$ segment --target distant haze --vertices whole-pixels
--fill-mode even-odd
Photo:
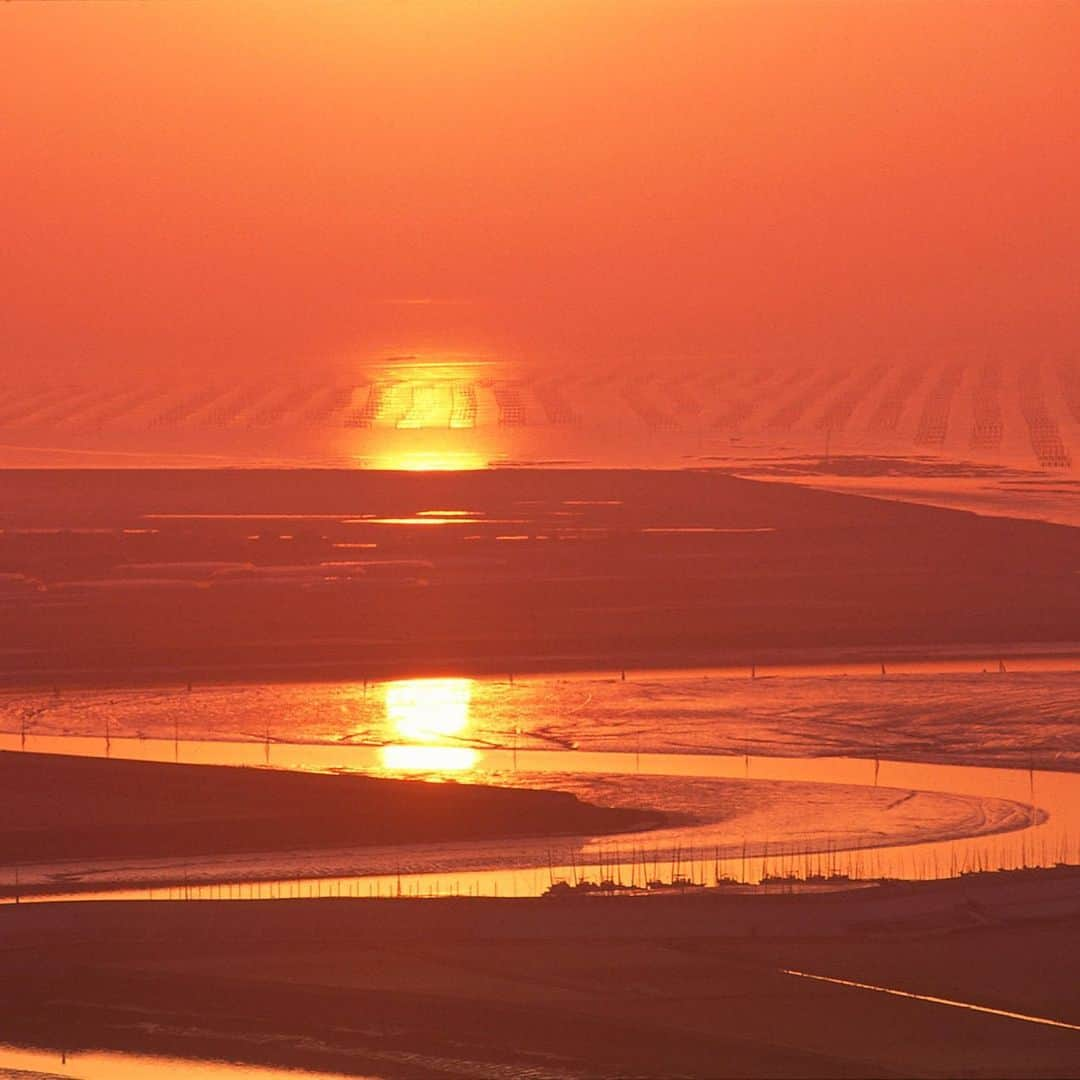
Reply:
[[[544,364],[653,363],[658,355],[734,355],[813,364],[999,356],[1014,364],[1072,354],[1080,295],[1080,202],[1077,198],[1080,6],[1072,3],[797,3],[664,0],[492,2],[234,3],[208,4],[9,4],[0,9],[0,165],[5,283],[0,319],[0,364],[9,379],[29,370],[87,377],[200,369],[246,378],[311,364],[342,366],[396,352],[499,353]]]

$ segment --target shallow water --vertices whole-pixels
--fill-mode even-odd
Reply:
[[[71,1080],[159,1080],[182,1077],[194,1080],[316,1080],[342,1075],[296,1069],[266,1068],[227,1062],[109,1052],[81,1051],[62,1054],[58,1051],[32,1049],[0,1044],[0,1077],[29,1077],[51,1080],[61,1077]]]
[[[707,819],[702,823],[614,836],[417,845],[173,860],[111,860],[23,867],[20,886],[24,896],[68,881],[93,890],[54,894],[48,899],[135,898],[272,898],[315,895],[538,895],[554,880],[607,879],[641,886],[648,879],[679,876],[710,884],[717,876],[752,884],[768,876],[845,874],[853,877],[936,878],[973,870],[1053,865],[1062,861],[1079,861],[1080,774],[845,758],[779,758],[693,754],[632,754],[612,752],[495,750],[484,753],[485,776],[526,786],[560,786],[589,794],[589,783],[614,778],[667,780],[682,788],[708,777],[747,785],[772,784],[745,817]],[[379,747],[275,746],[278,765],[379,771]],[[265,749],[255,744],[210,742],[179,745],[180,761],[254,766]],[[859,792],[887,793],[890,808],[902,805],[910,816],[897,826],[887,816],[869,816],[862,831],[852,827]],[[116,756],[165,761],[177,748],[171,743],[123,740],[113,745]],[[97,755],[104,749],[99,739],[39,738],[33,749]],[[943,818],[935,791],[961,803],[963,815]],[[123,880],[140,880],[140,888],[122,887]],[[545,773],[558,782],[544,785]]]
[[[1076,376],[1063,365],[1049,365],[1043,375],[1009,362],[990,385],[983,363],[898,363],[886,374],[802,361],[705,364],[685,356],[643,362],[636,376],[593,355],[539,365],[489,352],[451,355],[441,351],[438,357],[411,356],[331,367],[298,381],[274,378],[252,386],[149,380],[52,386],[25,372],[27,382],[0,413],[0,464],[7,466],[306,466],[422,470],[557,463],[561,466],[707,468],[1011,515],[1027,515],[1074,523],[1080,520],[1080,497],[1071,449],[1080,443]],[[977,408],[989,401],[996,418],[989,441]],[[1051,411],[1033,428],[1032,400]]]
[[[586,877],[640,884],[647,878],[727,878],[750,883],[775,875],[927,878],[973,870],[1043,865],[1080,858],[1080,704],[1080,675],[1069,658],[1028,659],[1025,671],[998,672],[976,658],[881,670],[793,669],[755,672],[681,671],[508,679],[418,679],[366,684],[344,683],[12,694],[0,699],[0,748],[138,759],[366,773],[568,790],[600,804],[658,808],[691,822],[637,834],[210,857],[182,864],[171,859],[23,867],[20,885],[24,894],[70,882],[111,892],[137,879],[157,896],[442,893],[466,891],[534,896],[554,880]]]
[[[269,746],[271,764],[286,764],[277,744],[315,743],[336,746],[439,745],[443,752],[403,764],[483,773],[482,754],[490,749],[566,749],[808,756],[855,755],[1056,769],[1080,768],[1080,663],[1072,656],[1023,658],[999,674],[997,660],[974,652],[968,658],[920,663],[891,660],[883,677],[878,661],[806,668],[758,668],[754,679],[747,670],[620,672],[522,678],[454,678],[359,682],[203,686],[121,691],[10,692],[0,695],[0,730],[16,735],[69,735],[193,741],[257,741]]]

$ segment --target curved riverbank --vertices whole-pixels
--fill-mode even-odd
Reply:
[[[170,858],[350,846],[427,843],[589,833],[610,833],[657,826],[665,819],[647,810],[595,806],[564,792],[342,775],[0,751],[0,862],[7,866],[65,860]]]
[[[842,759],[735,758],[699,755],[588,754],[574,751],[533,751],[520,753],[521,772],[506,768],[484,774],[530,798],[540,786],[563,790],[561,799],[632,816],[605,820],[624,827],[618,834],[580,827],[555,837],[552,826],[538,832],[453,838],[443,831],[437,840],[371,843],[371,836],[351,844],[306,846],[286,843],[193,856],[165,848],[141,857],[42,859],[21,865],[18,883],[8,870],[6,894],[73,896],[190,897],[473,893],[510,896],[538,895],[552,880],[605,877],[627,881],[689,873],[699,882],[715,874],[751,883],[764,877],[840,873],[858,877],[930,878],[954,875],[967,870],[1047,865],[1073,859],[1067,830],[1080,802],[1080,776]],[[255,764],[260,748],[252,744],[179,744],[181,756],[217,754],[220,762]],[[413,783],[417,792],[509,791],[480,785]],[[120,740],[113,752],[157,756],[162,748],[151,741]],[[232,769],[226,775],[270,778],[299,775],[280,770]],[[72,750],[92,755],[95,746],[71,739]]]

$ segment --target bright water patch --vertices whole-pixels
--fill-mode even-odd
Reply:
[[[58,1051],[0,1045],[0,1077],[33,1078],[37,1080],[172,1080],[180,1076],[188,1080],[330,1080],[344,1075],[337,1073],[313,1072],[300,1069],[278,1069],[227,1062],[97,1051],[63,1053]]]

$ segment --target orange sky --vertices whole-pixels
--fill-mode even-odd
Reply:
[[[245,4],[221,0],[197,4],[13,4],[0,6],[0,107],[4,298],[0,314],[5,366],[87,371],[190,363],[249,374],[280,365],[345,360],[388,349],[497,347],[524,356],[647,356],[674,351],[829,356],[995,349],[1043,355],[1073,349],[1080,292],[1078,158],[1080,3],[1003,3],[615,0],[369,0],[354,4]]]

